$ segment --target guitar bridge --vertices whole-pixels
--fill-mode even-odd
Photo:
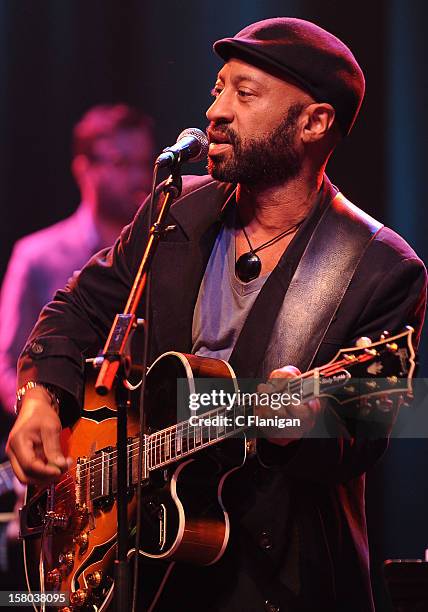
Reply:
[[[64,514],[62,514],[52,511],[47,511],[43,519],[44,532],[47,534],[53,534],[57,528],[62,530],[66,529],[69,523],[69,517]]]

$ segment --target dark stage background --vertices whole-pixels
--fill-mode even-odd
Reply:
[[[428,258],[426,211],[426,164],[428,81],[426,68],[427,42],[423,0],[375,0],[360,2],[317,0],[175,1],[109,0],[0,0],[0,199],[1,203],[0,278],[3,274],[15,239],[71,214],[79,200],[69,169],[71,127],[87,108],[95,104],[123,101],[143,108],[155,118],[159,150],[172,142],[184,127],[207,125],[204,113],[211,100],[209,93],[220,63],[211,50],[213,40],[234,33],[252,21],[272,16],[285,15],[309,19],[337,34],[352,48],[366,75],[367,95],[352,136],[337,150],[329,166],[329,176],[352,201],[405,236],[426,262]],[[425,476],[428,463],[428,443],[424,440],[394,441],[387,456],[369,477],[368,508],[376,591],[380,609],[386,609],[377,570],[382,559],[389,557],[422,557],[428,542],[426,514],[428,487]],[[421,351],[421,376],[428,372],[426,338]]]

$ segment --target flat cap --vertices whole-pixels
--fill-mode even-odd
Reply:
[[[313,23],[295,18],[278,17],[257,22],[246,27],[231,38],[226,38],[216,41],[213,46],[214,50],[226,62],[232,57],[239,59],[281,77],[292,79],[318,102],[328,102],[334,107],[338,125],[343,135],[347,135],[351,129],[359,110],[364,96],[365,82],[363,73],[350,49],[335,36]]]

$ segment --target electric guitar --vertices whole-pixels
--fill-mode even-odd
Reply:
[[[142,459],[142,539],[138,553],[161,568],[176,560],[202,565],[214,564],[223,555],[228,542],[230,530],[229,518],[221,498],[223,483],[228,476],[243,465],[250,450],[256,415],[253,400],[228,402],[210,408],[203,414],[193,409],[183,417],[180,410],[199,394],[207,391],[207,380],[213,380],[212,390],[219,391],[218,380],[228,398],[239,398],[238,382],[231,367],[224,361],[169,351],[158,358],[148,370],[146,411],[148,430],[142,437],[142,447],[140,452],[137,410],[130,410],[128,418],[128,516],[130,528],[135,525],[139,454]],[[68,593],[70,600],[67,610],[105,610],[111,601],[113,587],[112,566],[115,555],[116,525],[116,419],[114,397],[99,397],[92,386],[87,384],[82,415],[72,428],[62,431],[63,451],[75,461],[72,468],[57,482],[47,487],[29,487],[25,504],[20,515],[29,590],[41,591],[52,598],[57,593]],[[401,401],[412,394],[411,380],[415,369],[415,355],[412,344],[412,327],[391,337],[385,333],[376,343],[362,338],[355,347],[340,350],[329,363],[287,381],[290,397],[297,393],[302,402],[324,397],[333,398],[336,411],[352,413],[357,408],[359,416],[390,409],[390,394],[397,394]],[[136,553],[130,534],[130,556]]]

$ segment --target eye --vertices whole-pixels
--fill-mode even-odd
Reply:
[[[253,94],[253,93],[247,90],[243,89],[238,89],[237,91],[238,97],[243,98],[248,98],[252,96]]]

